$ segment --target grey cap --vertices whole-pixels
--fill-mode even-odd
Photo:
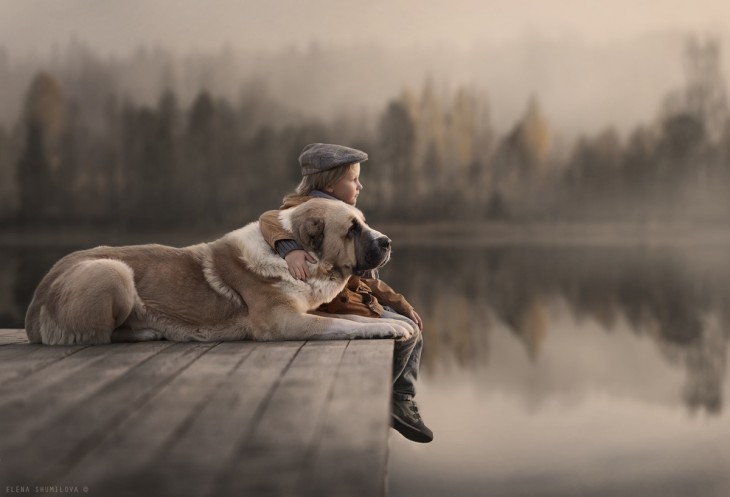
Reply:
[[[313,143],[305,146],[299,157],[299,162],[301,166],[303,176],[327,170],[339,166],[366,161],[369,157],[366,153],[356,149],[344,146],[333,144]]]

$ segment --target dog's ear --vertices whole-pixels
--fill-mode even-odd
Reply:
[[[325,222],[323,218],[319,217],[306,218],[299,226],[299,237],[301,242],[310,250],[318,253],[322,246],[324,239],[324,232]]]

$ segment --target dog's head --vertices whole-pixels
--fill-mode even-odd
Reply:
[[[291,223],[290,230],[305,249],[316,254],[321,261],[329,264],[340,273],[347,276],[357,271],[379,268],[389,261],[391,249],[391,239],[368,226],[361,211],[342,202],[325,199],[312,199],[289,210],[285,215]]]

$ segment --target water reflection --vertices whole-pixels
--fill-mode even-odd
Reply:
[[[31,300],[34,289],[45,274],[59,258],[76,249],[76,247],[56,246],[52,247],[41,246],[39,247],[20,247],[6,248],[0,247],[0,256],[3,262],[3,268],[0,272],[0,328],[22,328],[26,309]]]
[[[535,497],[638,496],[730,496],[730,431],[723,401],[730,393],[726,375],[730,273],[725,247],[692,249],[613,246],[609,247],[501,247],[445,249],[414,247],[400,248],[382,277],[409,296],[426,321],[423,373],[418,396],[422,413],[437,437],[428,448],[417,447],[399,438],[391,437],[390,495]]]
[[[478,370],[490,366],[498,328],[503,328],[520,343],[530,362],[537,363],[550,340],[560,340],[560,328],[571,325],[584,330],[586,323],[592,323],[606,335],[580,354],[586,359],[606,356],[601,341],[620,341],[619,334],[624,330],[653,344],[657,354],[668,364],[684,372],[682,398],[688,409],[719,413],[723,405],[723,384],[726,368],[730,295],[730,269],[724,247],[696,249],[629,247],[509,247],[434,249],[408,247],[398,251],[393,262],[383,273],[383,278],[408,296],[420,312],[428,326],[427,348],[424,352],[424,374],[435,374],[444,369]],[[630,350],[624,350],[616,359],[620,363],[630,357]]]

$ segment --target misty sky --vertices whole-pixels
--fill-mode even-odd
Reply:
[[[676,29],[724,32],[730,19],[730,3],[725,0],[487,0],[380,0],[364,1],[336,0],[0,0],[0,43],[8,48],[11,54],[22,56],[34,51],[43,53],[55,43],[65,43],[73,36],[94,46],[97,50],[124,53],[142,44],[157,44],[186,51],[192,49],[208,50],[217,49],[227,43],[236,48],[274,48],[313,41],[346,45],[375,42],[386,46],[401,47],[445,44],[465,48],[481,42],[496,43],[505,42],[532,33],[558,37],[568,36],[596,42],[630,38],[646,32]]]
[[[256,70],[266,77],[269,96],[306,115],[328,119],[346,107],[379,112],[385,102],[406,88],[417,89],[427,77],[452,88],[460,84],[471,85],[488,94],[492,119],[497,129],[508,129],[524,111],[527,100],[536,94],[551,123],[569,135],[595,132],[611,125],[623,130],[653,120],[667,94],[682,86],[682,47],[687,34],[716,35],[723,42],[722,67],[730,75],[730,2],[723,0],[379,0],[364,1],[338,0],[0,0],[0,49],[5,48],[10,61],[34,60],[42,65],[75,39],[99,55],[131,56],[139,46],[159,46],[182,55],[192,52],[210,54],[227,47],[254,54],[246,60],[259,60]],[[308,48],[313,42],[325,47],[343,47],[345,56],[324,58],[305,82],[297,80],[306,66],[298,66],[285,57],[277,57],[293,45]],[[14,121],[33,71],[30,65],[22,75],[0,86],[0,124]],[[133,83],[155,75],[127,75],[127,92],[147,86]],[[228,72],[245,78],[253,71],[248,67]],[[258,59],[260,49],[274,56]]]

